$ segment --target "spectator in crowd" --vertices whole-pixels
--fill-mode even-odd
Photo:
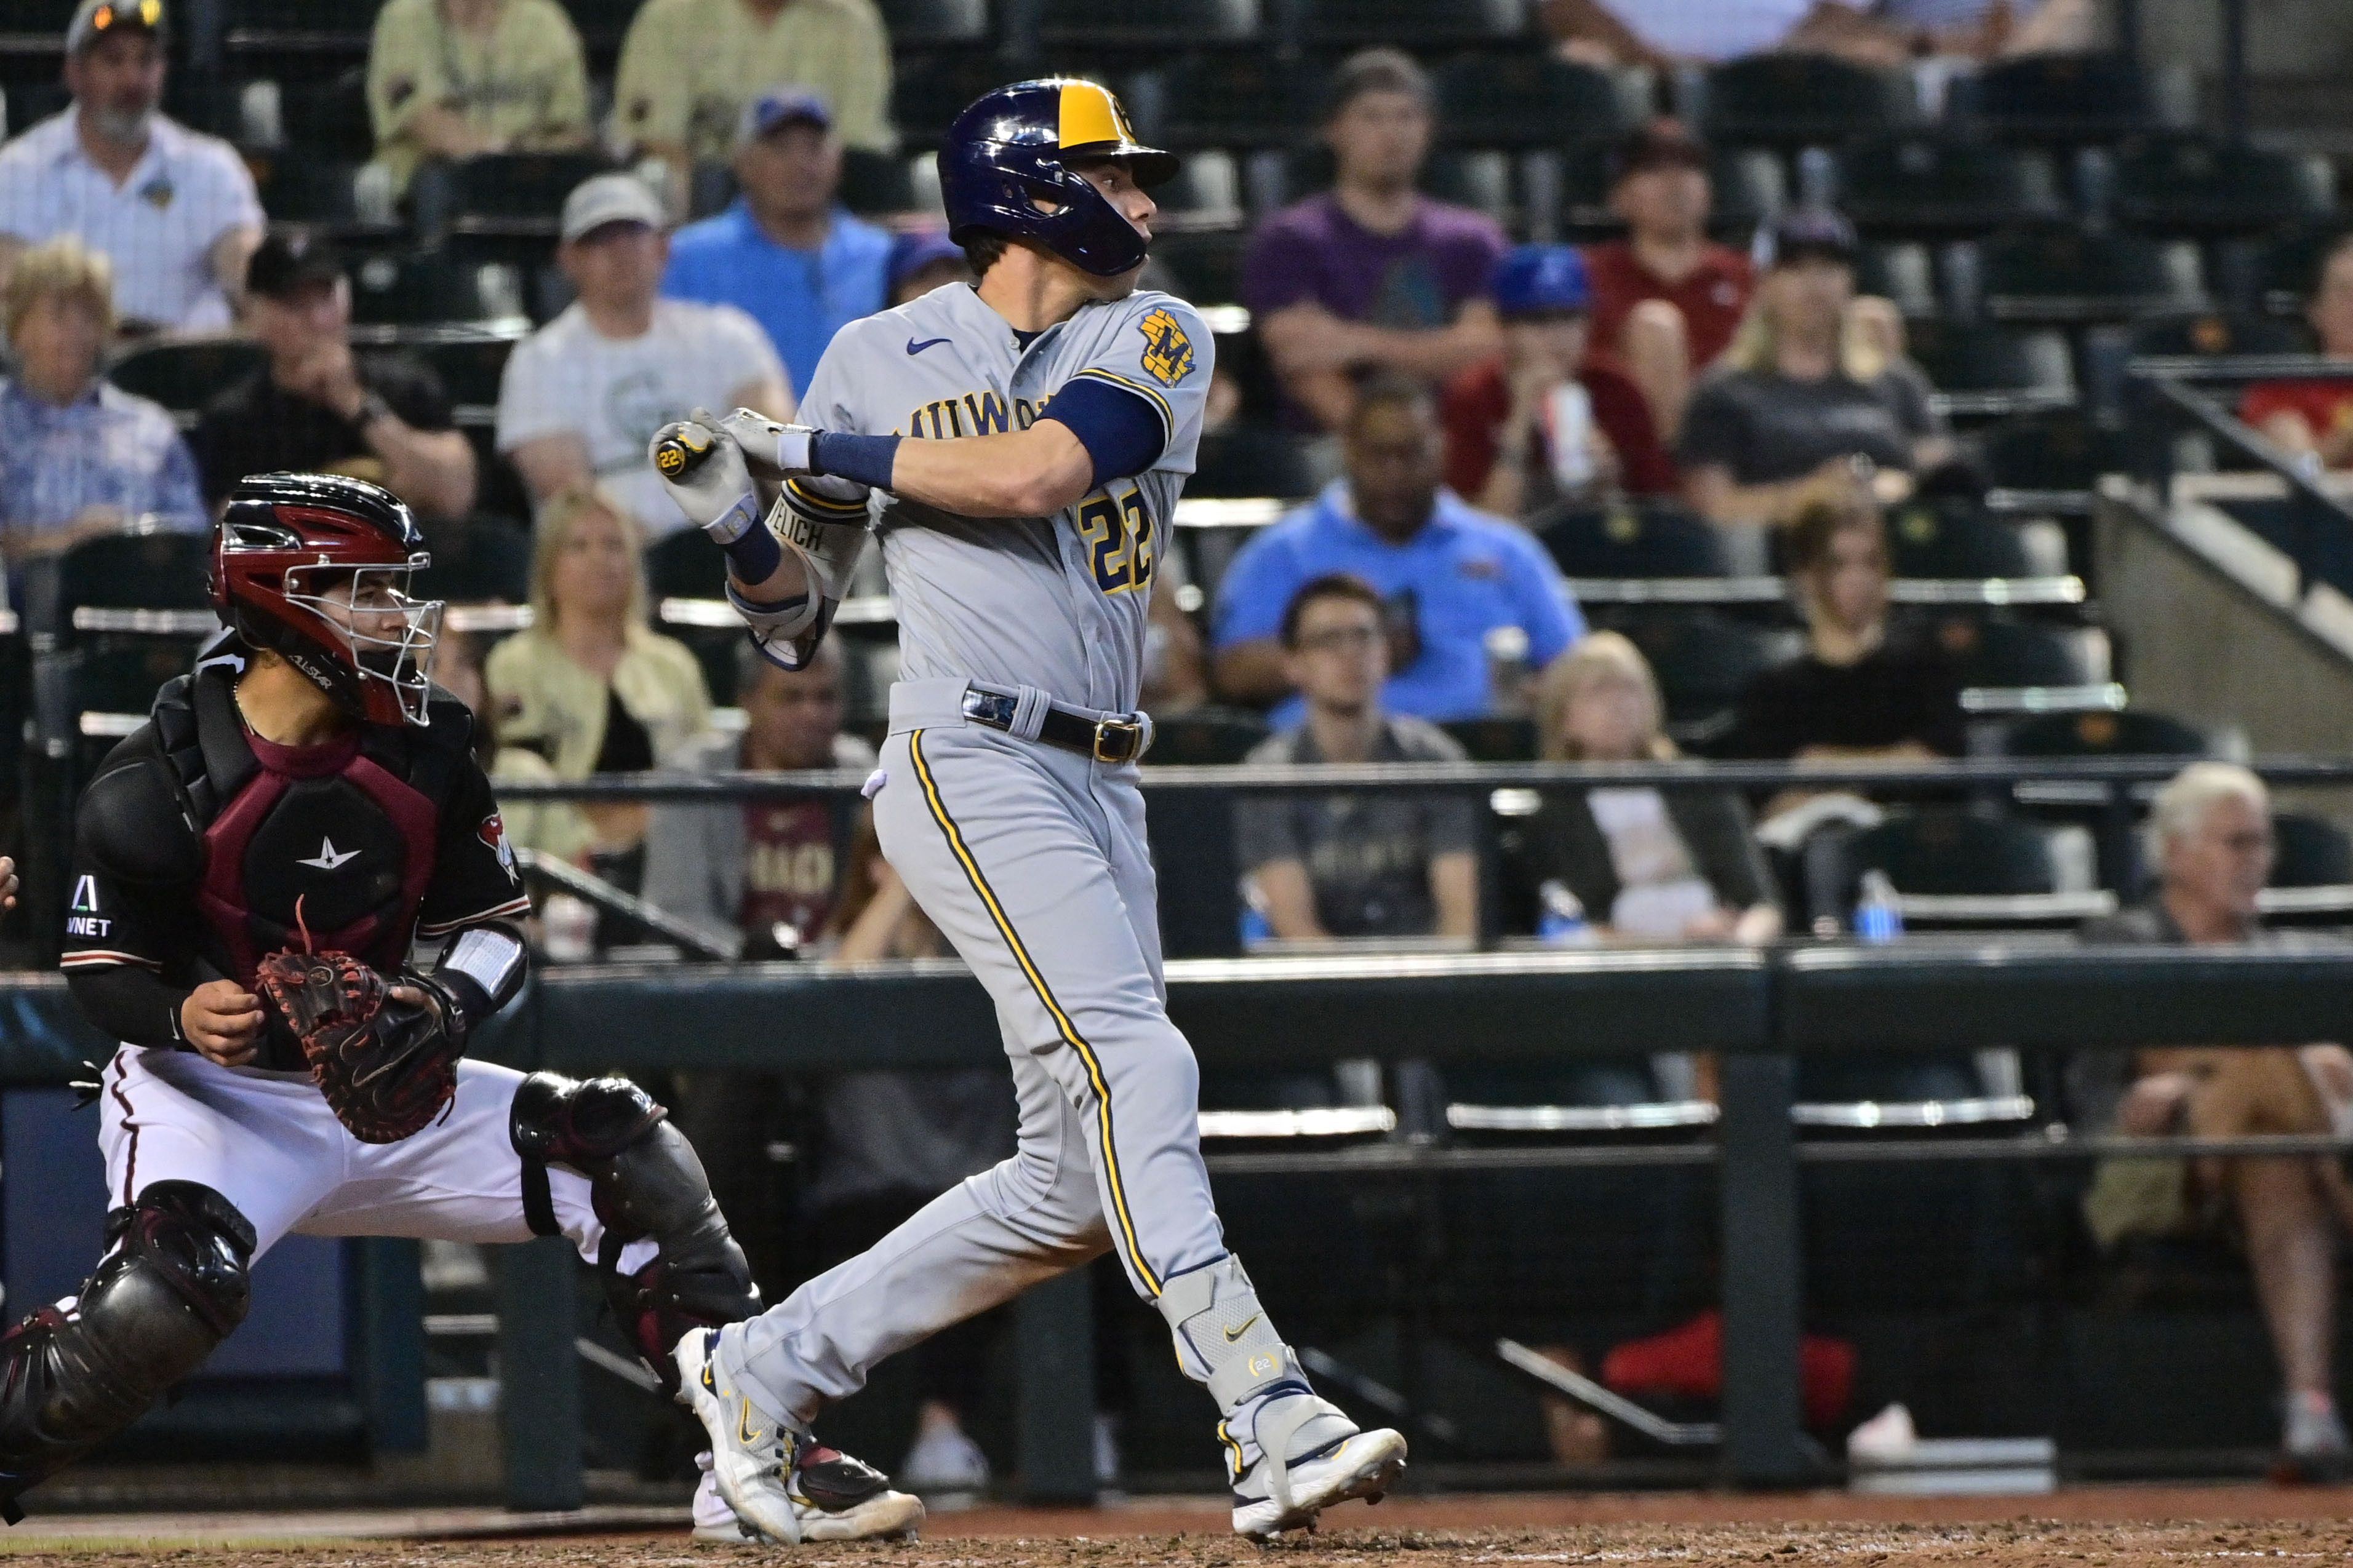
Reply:
[[[2310,457],[2327,468],[2353,468],[2353,379],[2314,379],[2254,383],[2244,392],[2240,417],[2291,453]],[[2306,318],[2316,339],[2319,353],[2335,358],[2353,357],[2353,233],[2338,238],[2323,258],[2306,305]]]
[[[512,751],[534,752],[561,780],[651,770],[660,757],[678,753],[707,729],[712,707],[700,667],[684,645],[649,629],[640,531],[621,501],[599,489],[583,486],[557,495],[543,508],[534,537],[531,626],[496,646],[484,667],[502,755]],[[583,802],[546,818],[559,842],[526,846],[556,853],[584,849],[588,869],[633,893],[641,887],[649,806],[639,802]]]
[[[1925,380],[1907,362],[1891,362],[1860,317],[1852,312],[1856,236],[1844,216],[1828,209],[1796,209],[1777,220],[1763,238],[1768,269],[1736,340],[1686,407],[1677,454],[1689,502],[1702,514],[1727,528],[1727,542],[1761,570],[1765,553],[1757,525],[1784,525],[1814,502],[1840,503],[1862,487],[1887,503],[1910,494],[1912,474],[1950,460],[1953,449]]]
[[[1913,57],[1943,55],[1983,61],[2031,54],[2086,52],[2097,47],[2099,17],[2094,0],[1882,0],[1879,14],[1884,22],[1907,33]]]
[[[1548,792],[1526,835],[1525,880],[1532,888],[1556,881],[1577,900],[1591,926],[1605,936],[1633,941],[1770,942],[1781,933],[1782,918],[1745,803],[1736,790],[1603,786],[1573,792]],[[1615,631],[1593,632],[1546,673],[1535,707],[1540,753],[1546,760],[1570,762],[1653,762],[1672,760],[1680,753],[1662,731],[1662,702],[1653,671],[1635,645]]]
[[[658,537],[687,526],[645,456],[654,431],[701,405],[718,410],[742,405],[788,420],[796,405],[777,353],[758,323],[737,308],[658,298],[667,251],[659,200],[634,175],[594,176],[569,194],[561,216],[558,264],[579,293],[574,303],[515,348],[503,370],[496,441],[522,476],[535,504],[592,481],[607,487],[648,536]]]
[[[125,333],[225,328],[243,301],[247,265],[265,225],[252,176],[229,143],[183,127],[161,112],[165,68],[164,0],[79,0],[66,35],[64,75],[74,102],[0,149],[0,268],[26,248],[64,233],[75,234],[114,263],[116,325]]]
[[[2118,1159],[2103,1163],[2085,1199],[2085,1219],[2105,1250],[2135,1238],[2203,1236],[2233,1241],[2244,1251],[2284,1384],[2284,1468],[2315,1480],[2342,1479],[2349,1467],[2347,1435],[2333,1399],[2337,1246],[2339,1227],[2353,1225],[2353,1193],[2333,1156],[2289,1158]],[[2353,1057],[2335,1044],[2293,1048],[2177,1047],[2079,1052],[2068,1073],[2079,1124],[2131,1136],[2178,1134],[2207,1138],[2331,1132],[2353,1111]],[[2094,943],[2242,945],[2266,942],[2255,902],[2272,870],[2274,849],[2269,796],[2260,779],[2237,765],[2200,761],[2184,769],[2157,795],[2148,824],[2148,850],[2159,881],[2146,902],[2085,928],[2084,940]]]
[[[1593,293],[1591,351],[1631,378],[1649,402],[1655,428],[1670,440],[1678,433],[1694,376],[1728,348],[1751,300],[1754,281],[1748,257],[1707,238],[1713,193],[1707,149],[1674,121],[1662,119],[1630,136],[1615,152],[1609,208],[1629,226],[1627,237],[1592,245],[1584,249]]]
[[[0,385],[0,552],[12,563],[31,555],[58,552],[97,534],[118,531],[142,518],[167,529],[199,532],[209,524],[194,462],[167,410],[100,380],[98,363],[112,329],[111,263],[69,235],[44,243],[19,256],[0,295],[8,340],[16,352],[16,374]]]
[[[248,325],[269,355],[268,364],[212,399],[201,415],[192,440],[207,501],[216,504],[245,476],[273,471],[332,471],[366,479],[385,486],[427,519],[459,518],[471,510],[478,472],[473,447],[454,426],[449,398],[431,369],[406,352],[355,355],[350,344],[351,289],[343,258],[314,235],[296,231],[273,234],[254,255],[249,277]]]
[[[830,804],[820,796],[799,800],[759,799],[706,805],[673,802],[654,807],[647,833],[646,898],[666,910],[702,928],[722,942],[741,932],[748,957],[775,957],[814,946],[826,931],[839,889],[836,830]],[[787,672],[767,660],[746,639],[738,645],[736,696],[746,720],[743,734],[698,736],[664,763],[690,773],[872,768],[875,752],[862,739],[842,732],[842,668],[837,643],[823,643],[807,668]]]
[[[1238,854],[1256,887],[1274,936],[1285,939],[1438,935],[1468,939],[1476,933],[1477,886],[1474,830],[1470,802],[1459,795],[1265,795],[1237,807]],[[1301,723],[1258,744],[1246,758],[1251,764],[1293,766],[1399,762],[1460,762],[1465,753],[1452,739],[1424,721],[1383,710],[1382,688],[1388,674],[1386,605],[1370,584],[1345,573],[1326,573],[1302,584],[1282,609],[1280,637],[1289,680],[1305,699]]]
[[[1884,521],[1878,509],[1858,499],[1812,503],[1800,514],[1788,537],[1788,565],[1809,630],[1805,653],[1757,677],[1741,697],[1727,754],[1778,759],[1897,762],[1964,754],[1966,736],[1957,679],[1940,651],[1928,642],[1890,638],[1890,570]]]
[[[1550,558],[1524,529],[1471,508],[1441,487],[1441,439],[1431,395],[1419,383],[1392,378],[1368,386],[1356,401],[1345,431],[1346,474],[1311,502],[1258,534],[1239,552],[1219,584],[1214,621],[1215,685],[1231,700],[1261,704],[1283,700],[1272,716],[1279,726],[1296,724],[1304,710],[1293,691],[1293,659],[1278,637],[1286,610],[1304,583],[1334,572],[1354,573],[1384,596],[1391,637],[1382,703],[1388,711],[1436,721],[1470,717],[1524,700],[1520,673],[1549,665],[1583,634],[1583,620]],[[1519,645],[1509,658],[1491,661],[1490,642]]]
[[[671,171],[673,200],[683,197],[695,161],[723,162],[730,156],[743,109],[750,100],[779,85],[812,92],[824,100],[842,142],[850,148],[888,154],[896,150],[896,134],[887,117],[892,76],[889,39],[871,0],[646,0],[631,21],[619,58],[615,90],[615,133],[643,157],[660,157]]]
[[[1575,247],[1529,244],[1512,250],[1499,266],[1493,289],[1503,326],[1505,350],[1500,358],[1463,372],[1448,384],[1443,399],[1449,485],[1487,511],[1522,518],[1556,502],[1594,500],[1620,489],[1642,494],[1673,490],[1678,483],[1672,462],[1659,441],[1649,406],[1640,390],[1608,360],[1588,357],[1590,297],[1586,265]]]
[[[894,238],[887,264],[889,306],[896,308],[949,283],[973,281],[969,263],[961,249],[940,229],[924,229],[898,236]]]
[[[1336,163],[1334,189],[1277,212],[1259,227],[1243,261],[1241,288],[1282,386],[1309,428],[1337,432],[1347,424],[1358,374],[1387,370],[1434,384],[1494,356],[1501,348],[1488,280],[1507,243],[1497,226],[1482,215],[1423,197],[1414,184],[1430,148],[1433,124],[1432,91],[1422,68],[1398,50],[1377,47],[1353,56],[1337,69],[1324,117],[1323,135]]]
[[[484,154],[584,149],[592,139],[586,68],[578,33],[557,0],[389,0],[376,16],[367,61],[367,100],[376,142],[376,160],[390,173],[396,193],[406,193],[421,161],[458,163]]]
[[[1676,0],[1671,5],[1634,0],[1544,0],[1543,15],[1564,56],[1603,67],[1638,64],[1663,71],[1768,51],[1827,54],[1877,69],[1902,69],[1918,57],[1943,54],[1983,60],[2030,53],[2082,51],[2094,47],[2098,15],[2092,0],[1873,0],[1864,5],[1838,0]]]
[[[673,237],[661,292],[670,298],[731,305],[749,314],[765,328],[795,386],[807,385],[824,350],[841,326],[884,308],[893,242],[888,232],[855,218],[836,203],[843,153],[824,100],[805,91],[776,89],[747,103],[737,133],[733,164],[742,193],[725,212],[681,229]]]

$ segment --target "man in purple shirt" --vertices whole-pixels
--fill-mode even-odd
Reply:
[[[1501,332],[1487,291],[1488,277],[1508,244],[1498,226],[1481,214],[1426,198],[1414,186],[1430,143],[1433,118],[1429,79],[1412,58],[1395,49],[1375,47],[1350,58],[1335,73],[1322,131],[1336,162],[1335,188],[1276,213],[1255,234],[1244,261],[1241,290],[1291,402],[1293,421],[1303,427],[1335,432],[1346,425],[1359,373],[1388,371],[1434,384],[1501,353]]]

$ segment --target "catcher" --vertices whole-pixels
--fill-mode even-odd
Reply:
[[[250,479],[234,489],[215,535],[211,590],[227,627],[156,698],[149,721],[109,755],[79,802],[62,966],[85,1013],[125,1044],[101,1074],[100,1137],[109,1182],[106,1253],[76,1297],[38,1310],[0,1340],[0,1509],[14,1521],[16,1495],[138,1418],[157,1394],[188,1375],[246,1314],[248,1266],[284,1235],[386,1235],[504,1243],[561,1233],[598,1269],[624,1331],[659,1373],[680,1333],[755,1313],[760,1300],[690,1145],[626,1079],[577,1080],[461,1059],[470,1034],[522,988],[528,952],[508,921],[529,908],[489,784],[470,753],[471,715],[427,679],[441,605],[406,593],[427,557],[406,507],[359,479],[280,473]],[[810,1478],[847,1509],[883,1486],[859,1466]],[[698,1511],[714,1528],[733,1522],[714,1494]]]

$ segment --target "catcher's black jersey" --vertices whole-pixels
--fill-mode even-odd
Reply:
[[[529,910],[489,783],[470,753],[471,714],[446,692],[433,691],[427,728],[360,725],[324,745],[279,747],[249,732],[234,708],[234,679],[244,668],[244,649],[231,641],[211,647],[193,674],[165,684],[148,722],[111,752],[79,805],[61,967],[77,979],[120,965],[145,969],[179,994],[209,979],[230,976],[250,989],[261,957],[293,946],[349,952],[388,974],[406,962],[412,941]],[[258,1066],[299,1068],[301,1054],[276,1026]]]

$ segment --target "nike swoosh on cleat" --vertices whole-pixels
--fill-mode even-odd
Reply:
[[[749,1420],[752,1407],[747,1398],[744,1403],[739,1421],[738,1438],[746,1447],[757,1445],[765,1430],[756,1432],[751,1429]]]
[[[913,356],[919,354],[930,347],[950,342],[950,338],[944,336],[919,342],[912,338],[908,342],[906,349],[907,355]]]
[[[1255,1313],[1238,1327],[1223,1331],[1225,1339],[1228,1343],[1233,1343],[1255,1323],[1262,1314]]]

